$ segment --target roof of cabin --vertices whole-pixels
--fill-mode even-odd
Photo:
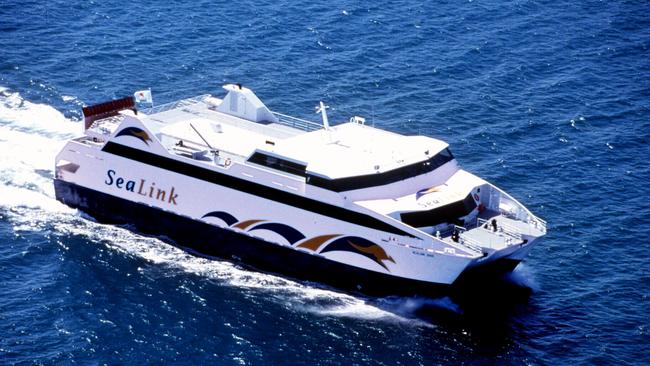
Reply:
[[[248,89],[239,86],[227,85],[228,94],[223,100],[207,95],[183,100],[143,111],[136,116],[169,148],[179,140],[205,146],[204,139],[211,147],[245,159],[258,150],[305,165],[310,174],[332,179],[381,173],[429,159],[449,145],[443,141],[423,136],[405,136],[354,122],[344,123],[324,129],[320,124],[272,112]]]

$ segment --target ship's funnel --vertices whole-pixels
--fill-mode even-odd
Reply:
[[[217,111],[251,121],[262,123],[269,123],[278,122],[277,117],[271,113],[271,112],[251,90],[238,84],[227,84],[222,87],[229,92],[217,109]]]

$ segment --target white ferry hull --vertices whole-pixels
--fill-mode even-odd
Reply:
[[[246,193],[203,180],[107,153],[87,150],[76,144],[65,147],[57,160],[75,161],[81,168],[73,174],[59,170],[55,182],[56,198],[68,205],[86,212],[103,222],[133,224],[140,232],[170,237],[177,245],[190,249],[198,254],[239,261],[265,271],[270,271],[329,284],[342,288],[370,294],[432,294],[453,283],[471,262],[473,258],[434,252],[412,246],[394,244],[405,239],[400,235],[352,223],[332,216],[345,214],[346,209],[324,215],[317,210],[327,206],[316,206],[316,210],[310,211],[270,199]],[[369,225],[379,225],[366,217]],[[157,195],[159,189],[166,193]],[[351,216],[358,221],[362,218]]]
[[[101,222],[116,224],[130,224],[143,234],[164,236],[172,240],[173,244],[199,255],[231,260],[258,270],[273,272],[305,280],[318,282],[342,289],[376,296],[389,295],[401,295],[436,296],[447,291],[453,281],[435,282],[402,277],[370,270],[335,261],[286,246],[274,244],[259,238],[223,228],[147,205],[126,200],[61,180],[56,179],[54,183],[57,199],[89,214]]]

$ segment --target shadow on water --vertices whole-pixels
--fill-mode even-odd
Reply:
[[[400,316],[419,320],[437,327],[452,335],[457,334],[467,338],[472,342],[487,349],[498,349],[510,343],[518,328],[521,318],[529,314],[531,309],[530,302],[534,289],[534,282],[524,270],[517,269],[509,273],[466,277],[452,287],[447,295],[435,298],[415,297],[387,297],[369,301],[378,307]]]

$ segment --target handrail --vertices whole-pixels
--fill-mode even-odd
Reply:
[[[205,98],[210,97],[210,93],[201,95],[172,102],[148,108],[142,109],[141,111],[146,114],[149,115],[155,114],[195,104],[202,102]]]
[[[463,235],[460,235],[460,243],[468,247],[477,251],[482,252],[482,244],[478,241],[474,239],[467,237]]]
[[[507,224],[501,223],[500,226],[502,228],[502,232],[503,232],[516,239],[521,240],[522,240],[522,236],[520,232],[515,228],[514,227]]]
[[[547,231],[547,222],[539,217],[533,216],[532,221],[534,226],[544,233],[548,232]]]
[[[280,113],[276,112],[272,112],[278,119],[279,123],[287,126],[299,129],[306,131],[315,131],[324,127],[320,124],[310,121],[290,116]]]
[[[521,240],[522,238],[521,232],[515,227],[511,225],[507,224],[503,222],[499,222],[498,227],[501,228],[501,232],[502,232],[516,239]],[[484,224],[489,223],[489,220],[480,218],[477,218],[477,226],[482,228]]]
[[[202,102],[207,98],[211,96],[209,93],[172,102],[148,108],[140,109],[144,114],[151,115],[171,110],[196,104]],[[280,113],[271,111],[278,119],[278,123],[284,125],[306,131],[313,131],[324,128],[321,124],[311,121],[294,117]]]
[[[506,198],[516,204],[516,208],[521,211],[525,212],[525,222],[530,223],[532,222],[535,227],[544,233],[546,233],[547,229],[547,222],[544,220],[535,216],[532,212],[513,197],[508,194],[504,191],[497,187],[491,184],[487,184],[489,185],[491,191],[496,191],[500,195]],[[508,212],[500,212],[506,214]]]
[[[453,225],[453,227],[452,232],[457,230],[459,235],[459,243],[471,249],[481,253],[483,252],[481,243],[476,240],[466,237],[462,235],[464,232],[468,231],[467,228],[461,226],[455,225]]]
[[[515,216],[510,212],[499,210],[500,214],[511,219],[516,220],[522,221],[526,223],[531,224],[536,228],[546,234],[547,228],[547,222],[531,214],[528,214],[525,219],[518,219],[516,214]]]

